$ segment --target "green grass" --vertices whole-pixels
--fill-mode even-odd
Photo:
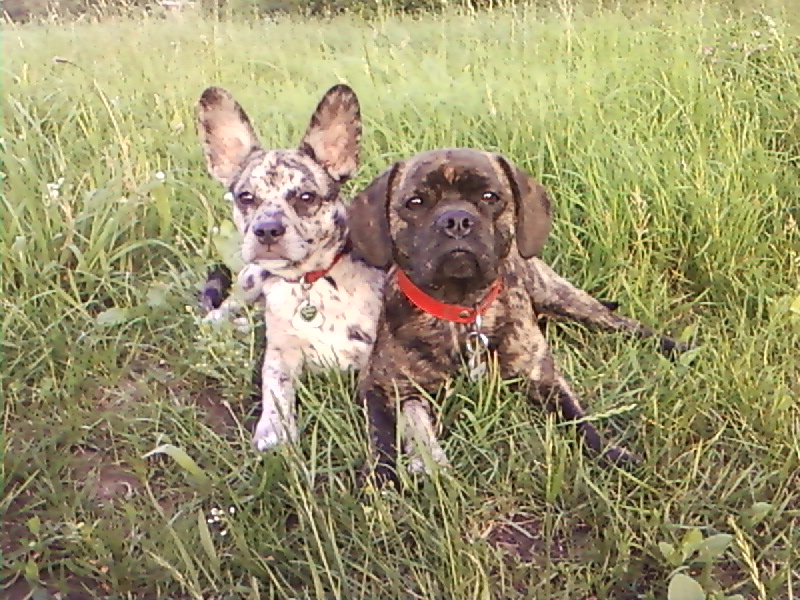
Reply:
[[[524,9],[402,18],[217,22],[194,14],[3,27],[2,227],[0,231],[3,421],[2,596],[39,598],[87,585],[90,598],[411,598],[662,599],[674,570],[682,566],[708,589],[760,600],[800,598],[800,232],[800,15],[789,1],[733,10],[692,2],[585,9]],[[393,160],[426,149],[460,144],[501,151],[545,183],[556,200],[556,225],[544,257],[572,281],[657,328],[696,336],[701,350],[673,364],[645,344],[573,327],[548,331],[560,363],[605,430],[646,457],[635,471],[604,470],[582,455],[571,432],[491,380],[475,388],[462,383],[441,409],[452,470],[401,494],[372,495],[358,491],[352,476],[366,454],[363,417],[351,401],[352,379],[336,374],[307,380],[301,393],[302,441],[298,449],[258,457],[248,446],[254,407],[247,398],[254,339],[199,326],[193,295],[213,257],[211,228],[229,216],[219,187],[206,175],[193,124],[193,103],[206,85],[224,85],[245,105],[268,147],[296,144],[321,92],[341,80],[359,93],[365,120],[363,167],[351,188],[361,187]],[[691,554],[695,532],[735,536],[722,554],[705,562],[670,554],[666,542]],[[166,444],[185,452],[184,456],[147,453]],[[207,523],[212,507],[224,510],[224,525]]]

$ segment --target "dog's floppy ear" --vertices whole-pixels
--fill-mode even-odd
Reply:
[[[347,85],[340,84],[334,86],[323,96],[311,118],[310,123],[300,145],[300,150],[311,156],[324,167],[335,180],[342,182],[351,177],[357,170],[359,158],[360,141],[362,128],[359,102],[354,91]]]
[[[551,203],[545,189],[536,181],[507,160],[501,155],[495,153],[494,158],[499,163],[507,178],[512,191],[515,205],[515,234],[518,251],[523,258],[527,259],[540,253],[550,232],[552,217]]]
[[[244,110],[226,90],[218,87],[209,87],[202,94],[196,106],[198,134],[205,153],[208,171],[216,179],[228,187],[240,168],[245,158],[255,149],[260,147],[257,136]]]
[[[383,268],[389,265],[392,258],[392,241],[389,228],[388,211],[389,196],[394,176],[400,164],[396,163],[372,181],[369,186],[355,197],[348,209],[348,223],[350,236],[355,248],[367,262],[376,267]]]

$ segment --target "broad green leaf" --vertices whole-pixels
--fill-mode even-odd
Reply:
[[[658,546],[663,556],[668,563],[673,566],[678,566],[682,563],[680,555],[672,544],[665,542],[659,542]]]
[[[677,338],[680,342],[688,342],[696,337],[697,331],[698,328],[696,324],[690,324],[683,328]]]
[[[686,366],[690,366],[695,360],[699,355],[705,351],[702,347],[696,347],[688,350],[684,352],[679,355],[678,359],[681,365]]]
[[[38,537],[40,533],[41,529],[41,522],[38,516],[34,515],[34,516],[28,519],[26,523],[27,527],[32,534],[36,537]]]
[[[709,563],[723,554],[733,541],[733,536],[729,534],[716,534],[705,539],[698,550],[697,560],[704,563]]]
[[[667,600],[706,600],[706,595],[699,583],[691,577],[681,573],[678,573],[673,576],[669,583],[668,590]]]
[[[218,576],[220,573],[220,560],[215,548],[209,528],[204,514],[202,510],[199,510],[197,517],[198,527],[201,544],[210,561],[214,574]]]
[[[790,311],[796,315],[800,316],[800,295],[798,295],[792,302],[789,308]]]
[[[95,319],[97,324],[101,326],[110,326],[119,325],[128,321],[129,314],[128,313],[128,308],[112,307],[98,314]]]
[[[173,220],[172,211],[172,200],[169,191],[164,186],[160,185],[160,181],[157,185],[150,190],[150,195],[159,217],[160,235],[163,238],[169,238]]]
[[[747,519],[747,526],[752,527],[760,522],[772,511],[773,507],[772,503],[762,502],[756,502],[748,509],[744,513]]]
[[[24,575],[27,581],[32,582],[39,581],[39,568],[37,564],[33,558],[29,558],[24,568]]]
[[[157,454],[165,454],[171,458],[181,467],[202,485],[207,486],[211,484],[210,480],[203,470],[197,464],[184,450],[171,444],[164,444],[145,454],[142,458],[148,458]]]
[[[685,533],[681,542],[681,550],[683,561],[685,561],[691,557],[694,553],[703,543],[703,537],[702,532],[698,529],[690,529]]]

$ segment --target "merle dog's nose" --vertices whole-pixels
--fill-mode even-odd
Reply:
[[[282,222],[275,220],[270,220],[268,221],[264,221],[256,222],[253,227],[253,232],[261,244],[273,244],[285,234],[286,228]]]
[[[465,237],[471,232],[474,224],[474,217],[468,212],[464,210],[455,209],[444,211],[436,220],[436,227],[450,237],[457,239]]]

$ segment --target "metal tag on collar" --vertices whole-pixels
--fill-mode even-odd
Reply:
[[[299,283],[304,293],[303,298],[298,306],[292,319],[292,323],[296,328],[311,327],[320,327],[324,322],[324,318],[316,306],[312,304],[309,298],[309,291],[314,283],[303,282]]]
[[[310,327],[321,327],[324,322],[324,317],[317,307],[310,303],[306,297],[298,306],[292,318],[292,323],[295,328],[300,329]]]
[[[470,326],[470,330],[467,334],[466,342],[468,375],[471,380],[475,380],[484,375],[487,370],[485,355],[488,351],[489,341],[488,337],[481,331],[482,319],[479,314]]]

